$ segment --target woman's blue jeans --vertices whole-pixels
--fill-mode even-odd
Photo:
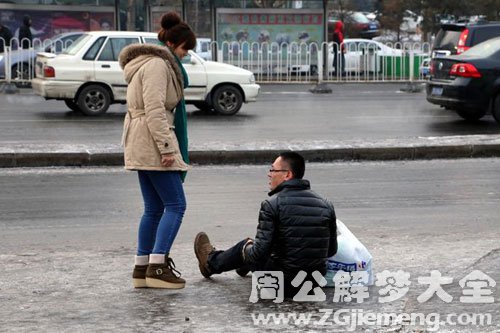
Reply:
[[[180,172],[170,171],[151,171],[139,170],[138,174],[140,186],[144,202],[144,213],[140,222],[138,234],[138,244],[137,255],[162,254],[168,254],[180,227],[186,208],[186,201],[180,175]]]

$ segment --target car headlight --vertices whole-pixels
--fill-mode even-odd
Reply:
[[[253,84],[254,82],[255,84],[255,77],[253,73],[249,78],[249,82]]]

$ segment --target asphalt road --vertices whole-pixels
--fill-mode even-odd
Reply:
[[[449,236],[455,234],[475,238],[482,234],[485,238],[497,237],[500,233],[498,225],[500,179],[498,175],[500,159],[461,159],[425,161],[347,163],[310,163],[307,168],[306,177],[311,180],[314,189],[334,201],[338,217],[350,225],[362,237],[406,237],[413,234],[423,237]],[[61,244],[53,244],[53,237],[57,236],[65,246],[72,243],[77,247],[86,244],[92,247],[107,244],[111,247],[135,244],[133,237],[142,204],[135,172],[128,172],[119,168],[74,168],[0,169],[0,210],[2,214],[0,218],[0,252],[15,253],[16,244],[22,243],[26,247],[58,248]],[[195,167],[189,173],[185,187],[189,205],[179,241],[190,242],[199,229],[212,233],[217,241],[231,241],[243,236],[253,236],[260,201],[267,197],[267,165],[247,166],[230,166]],[[111,232],[102,233],[101,227]],[[82,237],[83,232],[90,237]]]
[[[76,168],[0,169],[0,291],[0,327],[9,331],[168,331],[259,332],[277,329],[304,330],[323,330],[316,326],[259,327],[252,324],[250,314],[277,311],[306,311],[324,308],[343,308],[347,305],[330,303],[315,305],[290,303],[279,307],[248,305],[250,279],[240,279],[233,274],[225,274],[209,282],[200,277],[192,250],[192,240],[198,231],[206,231],[219,248],[226,248],[243,237],[254,235],[258,209],[267,192],[266,165],[196,167],[189,173],[186,187],[189,208],[172,252],[177,265],[188,282],[186,289],[176,293],[156,291],[133,291],[130,286],[130,274],[137,224],[142,204],[135,174],[119,168]],[[457,282],[473,270],[480,270],[500,282],[499,221],[499,158],[419,161],[310,164],[306,176],[312,181],[313,189],[333,200],[338,215],[368,248],[374,257],[374,272],[404,270],[412,275],[411,293],[397,302],[382,305],[372,298],[366,304],[349,307],[381,312],[492,313],[494,321],[489,327],[446,327],[453,332],[497,332],[500,315],[497,304],[466,305],[458,302],[461,290]],[[232,117],[208,115],[189,107],[190,146],[219,146],[225,143],[262,146],[271,141],[290,142],[401,139],[418,137],[500,133],[500,126],[489,116],[476,124],[468,124],[450,112],[428,104],[423,93],[401,93],[397,84],[333,85],[332,95],[311,95],[305,85],[265,85],[258,103],[245,105],[240,113]],[[125,106],[113,106],[110,113],[98,118],[88,118],[65,110],[63,102],[46,101],[24,91],[21,95],[0,95],[0,145],[7,147],[12,143],[119,144]],[[418,276],[428,275],[434,269],[454,278],[454,284],[445,288],[454,296],[454,301],[446,304],[436,297],[421,305],[416,299],[426,288],[416,282]],[[498,288],[493,291],[497,303],[499,298]]]
[[[188,106],[190,145],[194,147],[207,145],[216,146],[225,144],[240,145],[261,145],[271,140],[290,142],[325,140],[335,141],[356,140],[377,141],[375,140],[436,136],[447,136],[477,134],[500,134],[500,127],[489,114],[479,123],[470,124],[463,121],[454,113],[430,104],[426,101],[424,93],[406,93],[399,90],[403,84],[332,84],[333,94],[313,94],[308,91],[309,85],[262,85],[262,93],[256,103],[245,104],[236,116],[224,117],[200,112],[192,106]],[[90,118],[67,110],[62,101],[46,101],[26,90],[17,95],[0,95],[0,143],[7,146],[10,142],[43,143],[66,143],[81,144],[104,143],[116,144],[120,142],[123,116],[126,109],[124,105],[114,105],[107,114],[97,118]]]
[[[179,269],[188,282],[186,289],[176,292],[133,291],[130,285],[130,274],[141,201],[135,173],[116,168],[0,169],[0,231],[0,325],[9,331],[118,331],[253,332],[272,331],[279,326],[254,326],[250,314],[277,311],[316,311],[323,308],[351,308],[377,312],[474,313],[489,313],[493,315],[493,326],[481,327],[463,326],[446,328],[455,332],[494,332],[498,330],[499,309],[497,304],[478,304],[473,306],[459,302],[460,291],[458,281],[477,268],[500,282],[499,228],[500,182],[498,175],[500,159],[468,159],[458,160],[309,164],[306,173],[315,190],[333,200],[338,215],[368,248],[373,255],[375,272],[402,270],[411,274],[411,290],[407,296],[395,302],[380,304],[372,298],[363,304],[333,304],[329,295],[327,303],[311,304],[289,303],[279,306],[260,304],[253,305],[248,302],[250,279],[241,279],[231,272],[207,281],[200,276],[192,250],[192,241],[198,231],[207,231],[217,247],[224,248],[246,236],[254,236],[259,202],[266,197],[268,165],[197,167],[189,173],[185,187],[188,201],[188,209],[172,254]],[[429,275],[434,269],[454,279],[452,285],[443,286],[455,299],[447,304],[436,296],[422,305],[415,300],[427,287],[417,282],[417,277]],[[332,331],[332,327],[304,326],[281,326],[292,331],[323,330]],[[498,303],[498,288],[492,291]],[[376,332],[391,331],[392,327],[386,327]]]

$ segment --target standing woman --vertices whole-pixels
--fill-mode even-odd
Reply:
[[[124,147],[125,169],[137,171],[144,204],[144,212],[140,222],[138,234],[138,245],[133,274],[133,287],[167,288],[175,289],[184,288],[185,280],[181,278],[169,254],[172,245],[180,227],[186,207],[186,203],[182,184],[189,166],[187,143],[186,113],[183,92],[188,83],[187,75],[180,61],[196,44],[196,37],[191,29],[176,13],[170,12],[162,17],[158,39],[165,45],[139,44],[128,45],[121,53],[119,59],[128,83],[127,95],[128,111],[125,117],[122,141]]]

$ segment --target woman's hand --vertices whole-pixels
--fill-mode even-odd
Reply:
[[[175,160],[175,157],[173,153],[168,153],[170,154],[162,154],[161,157],[161,162],[162,166],[167,167],[168,167],[172,166]]]

